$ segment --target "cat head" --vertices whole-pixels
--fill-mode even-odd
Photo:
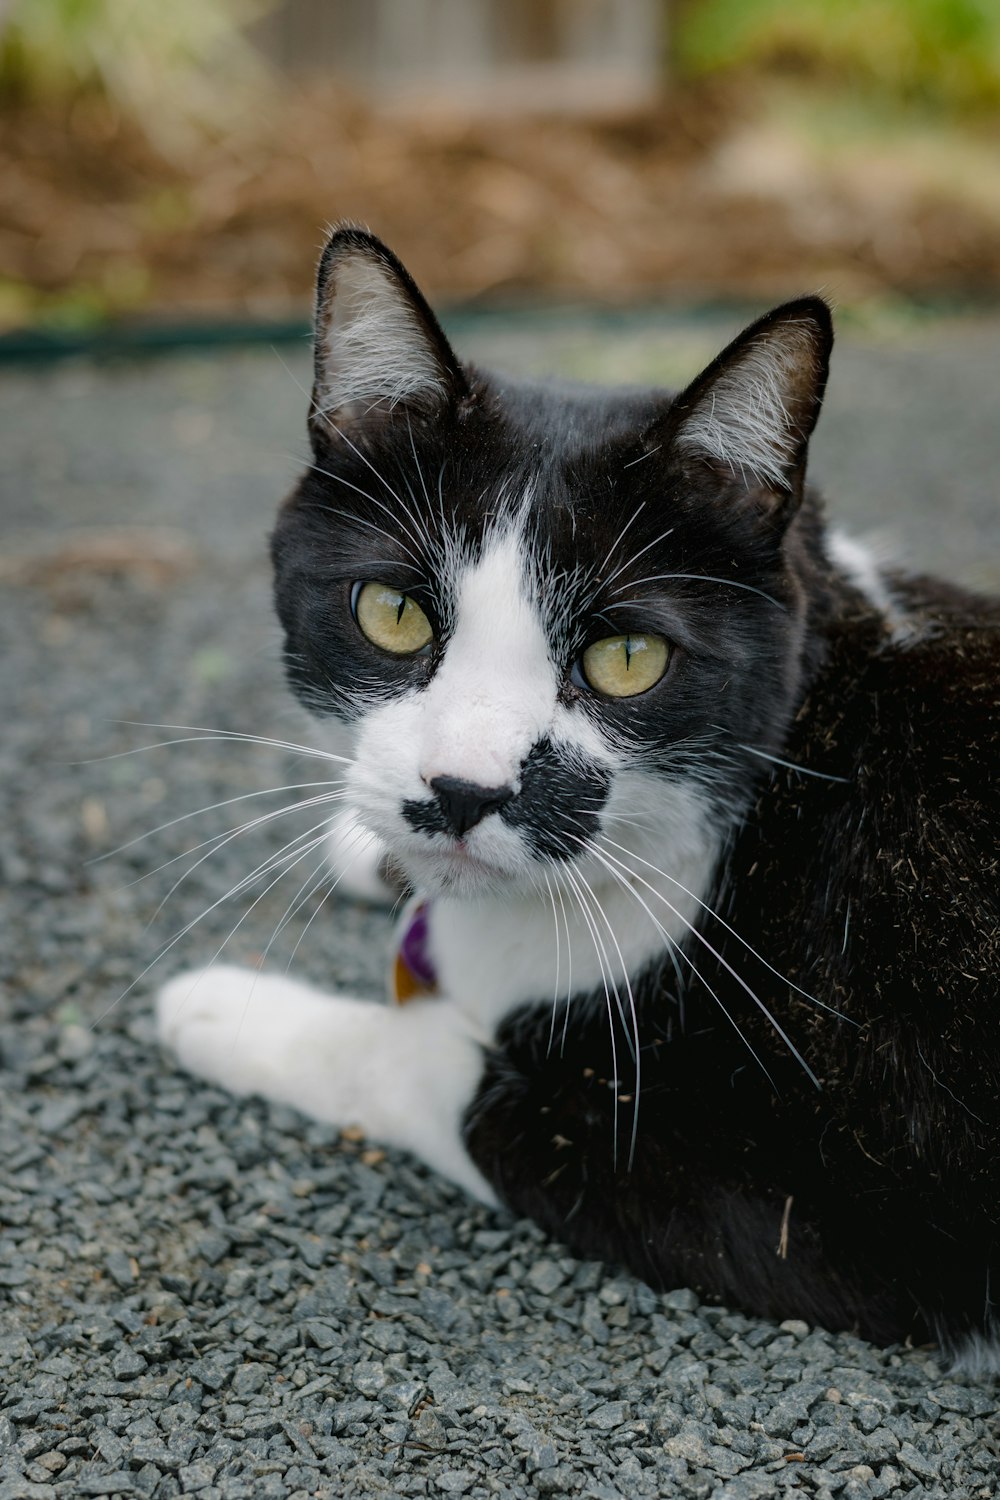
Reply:
[[[742,333],[682,394],[533,384],[484,373],[459,362],[424,298],[391,252],[369,234],[350,228],[334,232],[321,258],[316,303],[315,378],[309,422],[314,461],[281,511],[273,540],[277,607],[284,627],[289,681],[312,710],[350,726],[354,740],[349,792],[357,811],[420,887],[471,891],[522,880],[541,867],[593,862],[604,839],[637,848],[696,841],[743,811],[763,766],[752,752],[777,748],[796,700],[808,651],[809,539],[818,524],[803,485],[807,444],[821,404],[832,337],[828,308],[812,296],[777,308]]]

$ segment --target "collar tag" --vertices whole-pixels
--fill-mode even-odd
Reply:
[[[437,976],[429,951],[429,925],[430,903],[424,898],[415,895],[406,905],[399,922],[394,955],[388,984],[390,1002],[397,1004],[405,1004],[414,999],[438,995]]]

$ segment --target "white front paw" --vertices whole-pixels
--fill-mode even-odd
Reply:
[[[156,1000],[159,1037],[187,1070],[212,1080],[237,1093],[273,1093],[276,1081],[283,1075],[289,1037],[289,1014],[308,992],[294,981],[228,965],[222,965],[182,974],[164,986]]]

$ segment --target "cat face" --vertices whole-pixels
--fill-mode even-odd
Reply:
[[[759,768],[750,757],[779,743],[802,668],[804,590],[797,544],[806,442],[818,412],[830,343],[829,314],[814,298],[778,310],[749,329],[683,394],[532,387],[460,366],[426,304],[399,263],[372,237],[347,229],[333,236],[322,261],[317,302],[316,378],[310,424],[315,461],[282,511],[272,542],[290,682],[311,708],[351,726],[354,744],[349,794],[360,817],[421,887],[468,892],[530,881],[541,867],[595,866],[610,841],[637,850],[685,846],[744,810]]]

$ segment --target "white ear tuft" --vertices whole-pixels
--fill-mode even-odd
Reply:
[[[791,489],[793,474],[802,457],[817,416],[825,382],[831,334],[828,308],[818,299],[812,298],[778,309],[753,326],[730,346],[678,401],[679,424],[674,438],[679,451],[720,463],[747,479],[781,491]]]
[[[429,409],[443,401],[454,388],[457,367],[439,326],[411,279],[387,249],[371,236],[355,230],[340,230],[330,240],[321,262],[316,307],[314,417],[356,421],[372,411],[389,412],[403,402]]]

